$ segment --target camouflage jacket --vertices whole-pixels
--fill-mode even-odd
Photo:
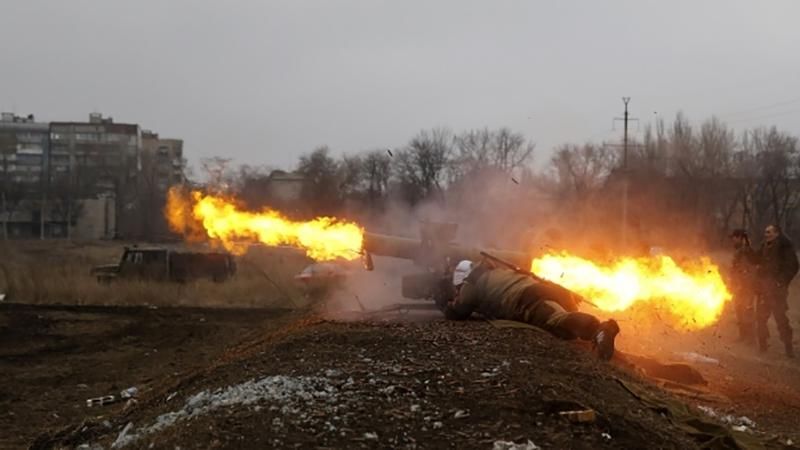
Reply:
[[[475,311],[488,318],[503,319],[514,319],[516,313],[519,309],[519,303],[524,290],[538,282],[528,276],[503,268],[488,268],[479,263],[473,270],[467,278],[455,299],[449,303],[445,312],[446,317],[450,319],[464,320]]]
[[[782,235],[773,241],[762,245],[758,262],[759,263],[758,274],[761,279],[766,282],[772,281],[781,286],[786,287],[798,272],[799,265],[795,249],[791,241]]]
[[[734,249],[733,260],[731,266],[731,280],[733,287],[739,289],[752,287],[755,280],[757,255],[749,244]]]

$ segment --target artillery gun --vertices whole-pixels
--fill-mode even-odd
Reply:
[[[419,239],[386,235],[368,232],[364,233],[363,250],[364,264],[367,270],[374,270],[372,255],[400,258],[410,260],[423,269],[419,273],[403,276],[402,281],[402,296],[409,299],[426,299],[433,300],[438,308],[443,311],[447,305],[447,301],[453,297],[452,272],[458,262],[465,259],[476,261],[482,259],[482,252],[486,252],[517,265],[523,266],[531,261],[529,255],[523,252],[505,250],[485,249],[464,246],[453,243],[459,224],[431,222],[421,222]]]

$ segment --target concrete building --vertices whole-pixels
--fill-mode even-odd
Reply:
[[[49,124],[35,121],[33,114],[24,117],[11,113],[3,112],[0,116],[0,213],[3,224],[2,235],[12,237],[25,237],[40,234],[44,226],[42,214],[43,210],[41,197],[46,181],[49,157]]]
[[[12,113],[2,113],[0,121],[0,141],[2,156],[2,163],[0,167],[3,176],[14,182],[34,186],[41,183],[43,174],[47,172],[47,168],[49,144],[49,123],[35,122],[33,114],[23,118]]]
[[[115,123],[113,119],[93,112],[86,122],[36,122],[33,116],[21,117],[4,112],[0,121],[0,184],[1,190],[0,219],[3,226],[0,235],[19,238],[72,237],[90,239],[125,237],[145,237],[148,232],[153,233],[152,227],[143,226],[141,216],[159,214],[163,197],[169,187],[184,182],[183,141],[178,139],[162,139],[155,133],[144,131],[136,124]]]
[[[134,228],[127,228],[136,218],[137,185],[139,172],[141,168],[142,132],[138,124],[115,123],[111,117],[104,117],[98,113],[91,113],[88,122],[50,122],[50,186],[56,188],[52,200],[64,219],[71,223],[75,221],[71,213],[76,199],[87,200],[113,197],[114,217],[113,224],[105,223],[93,228],[108,230],[104,238],[133,234]]]
[[[111,117],[104,118],[100,113],[91,113],[88,122],[51,122],[50,127],[50,163],[52,167],[51,180],[65,176],[75,182],[84,183],[98,192],[112,192],[119,196],[122,189],[135,181],[140,165],[140,155],[142,147],[142,137],[139,125],[131,124],[114,123]]]
[[[150,176],[156,187],[159,191],[166,192],[171,186],[183,183],[184,179],[183,141],[179,139],[160,138],[158,134],[151,131],[142,131],[142,140],[141,171],[153,173],[143,174],[145,177]]]

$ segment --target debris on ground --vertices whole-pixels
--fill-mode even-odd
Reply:
[[[763,439],[778,435],[781,443],[799,440],[789,417],[800,397],[790,388],[796,369],[786,364],[771,372],[779,383],[755,385],[739,367],[765,364],[760,359],[742,360],[719,354],[721,364],[691,364],[712,382],[706,389],[736,397],[737,404],[701,400],[695,392],[674,396],[617,358],[610,363],[599,362],[585,344],[558,340],[538,329],[492,326],[482,321],[389,322],[376,320],[344,323],[304,318],[274,326],[276,320],[256,311],[239,312],[222,310],[215,314],[189,309],[153,311],[143,308],[119,311],[97,306],[87,317],[66,309],[5,305],[15,311],[13,326],[2,346],[9,363],[0,360],[0,366],[13,382],[0,389],[0,406],[11,406],[9,414],[0,417],[0,428],[14,427],[23,431],[17,436],[0,436],[0,447],[41,449],[120,446],[133,438],[130,448],[218,447],[285,448],[297,447],[346,448],[493,448],[493,444],[558,448],[641,448],[658,441],[664,448],[696,448],[703,439]],[[314,378],[331,387],[332,404],[317,396],[306,402],[297,392],[286,401],[266,396],[245,405],[238,400],[220,404],[213,401],[248,384],[281,377],[291,380]],[[99,423],[96,410],[75,407],[74,397],[51,397],[61,391],[74,393],[76,383],[85,383],[89,392],[106,392],[157,378],[138,394],[136,406],[126,409],[119,403],[104,409]],[[60,363],[58,374],[70,370],[72,360],[102,362],[110,348],[123,349],[121,363],[86,376],[57,381],[43,372],[25,369],[41,367],[43,358]],[[701,403],[746,415],[758,423],[758,432],[738,433],[687,404]],[[596,421],[576,425],[557,413],[590,409],[596,412]],[[32,404],[17,401],[45,386],[66,387]],[[60,343],[49,336],[75,331],[61,353],[51,351]],[[160,365],[142,364],[142,349],[160,349],[149,357]],[[150,434],[144,432],[172,417],[176,422]],[[74,329],[75,316],[97,318]],[[202,393],[204,400],[187,409],[189,400]],[[702,425],[702,430],[687,432],[688,424]],[[185,420],[193,411],[210,408]],[[59,412],[57,418],[41,411]]]
[[[498,440],[493,443],[492,450],[540,450],[541,448],[529,440],[525,443],[520,443],[518,444],[514,442]]]
[[[596,411],[589,409],[585,410],[571,411],[565,411],[559,412],[559,415],[574,423],[590,423],[596,421]]]
[[[87,407],[91,407],[108,405],[114,403],[119,399],[113,395],[109,395],[105,396],[87,399],[86,402]]]
[[[699,363],[719,365],[720,363],[718,359],[713,358],[694,352],[680,352],[675,354],[688,362],[695,362]]]
[[[754,430],[756,427],[756,423],[751,419],[746,416],[733,416],[735,415],[721,413],[708,406],[699,405],[698,409],[710,417],[716,419],[725,424],[731,426],[731,428],[737,431],[746,432]]]
[[[112,448],[122,448],[145,436],[159,432],[179,422],[207,414],[223,407],[246,406],[263,401],[273,402],[283,415],[297,415],[300,421],[308,416],[302,410],[318,401],[331,406],[338,402],[337,391],[326,378],[316,377],[302,377],[272,376],[257,380],[250,380],[240,384],[213,391],[202,391],[187,399],[182,409],[159,415],[153,424],[144,427],[134,432],[126,427],[114,443]]]
[[[123,400],[127,400],[130,402],[135,402],[135,398],[138,394],[138,388],[134,387],[130,387],[122,391],[117,395],[108,395],[100,397],[92,398],[86,400],[87,407],[103,406],[112,404]]]

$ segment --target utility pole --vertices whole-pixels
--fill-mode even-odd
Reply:
[[[628,127],[629,121],[639,121],[635,118],[630,118],[628,108],[630,97],[622,97],[624,105],[624,111],[623,118],[615,118],[613,121],[622,120],[624,124],[623,146],[622,177],[622,217],[621,232],[622,236],[621,240],[623,253],[628,250],[628,235],[627,231],[628,219],[628,192],[629,188],[628,171]]]

